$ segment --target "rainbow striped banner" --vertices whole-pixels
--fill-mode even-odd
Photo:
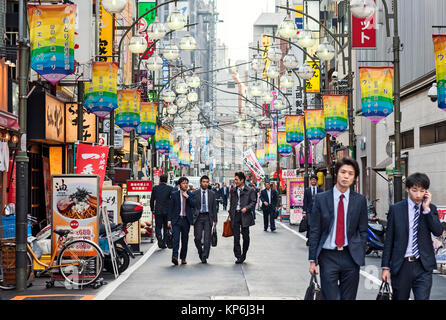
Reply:
[[[169,133],[164,127],[158,126],[156,130],[155,137],[155,147],[160,153],[164,154],[168,154],[169,150]]]
[[[136,129],[140,123],[140,110],[141,94],[139,90],[118,90],[118,108],[116,109],[115,120],[116,125],[120,127],[124,132],[130,132]]]
[[[346,130],[348,127],[348,118],[347,111],[348,95],[322,95],[323,105],[323,110],[325,122],[325,132],[331,136],[336,137]]]
[[[179,142],[175,141],[174,140],[173,145],[172,151],[169,155],[169,158],[171,162],[174,166],[178,165],[180,146]]]
[[[306,130],[307,138],[309,142],[315,145],[325,138],[326,134],[325,133],[324,113],[323,109],[309,109],[305,111],[305,116]]]
[[[255,155],[258,160],[260,165],[261,165],[262,167],[265,162],[265,149],[263,148],[261,149],[256,149],[255,151]]]
[[[294,146],[298,144],[302,141],[304,140],[304,116],[302,115],[285,115],[286,142]]]
[[[143,138],[147,140],[151,136],[155,135],[156,129],[157,108],[157,104],[154,102],[141,102],[140,120],[140,124],[136,129],[137,134]]]
[[[435,54],[436,73],[437,89],[438,103],[438,107],[446,112],[446,35],[433,35],[434,50]]]
[[[85,107],[91,112],[101,119],[109,114],[118,107],[117,100],[117,81],[118,67],[117,63],[111,62],[93,62],[92,69],[92,82],[84,82],[84,89]]]
[[[277,160],[277,148],[276,143],[265,143],[265,161],[271,162]]]
[[[359,67],[359,72],[361,87],[361,99],[363,116],[367,118],[371,121],[376,124],[393,112],[393,67]]]
[[[293,152],[293,146],[286,141],[286,132],[284,131],[278,131],[278,150],[279,154],[283,157],[286,157],[290,156]]]
[[[28,10],[30,31],[31,59],[31,68],[39,74],[45,79],[54,85],[59,81],[74,72],[74,45],[75,29],[76,5],[72,4],[62,5],[29,5]]]

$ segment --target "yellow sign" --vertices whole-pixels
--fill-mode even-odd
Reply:
[[[65,142],[64,128],[65,126],[64,103],[51,96],[46,93],[46,97],[45,101],[46,105],[45,112],[45,137],[47,140],[51,140],[59,142]]]
[[[100,55],[99,61],[113,61],[112,57],[113,53],[112,41],[113,33],[113,19],[111,14],[105,11],[102,5],[102,0],[100,0],[99,17],[100,21],[99,30],[99,57]]]
[[[267,56],[267,51],[269,50],[270,44],[270,38],[266,35],[262,35],[262,58],[263,58],[265,62],[265,66],[262,74],[262,78],[265,79],[267,78],[266,71],[270,64],[270,61]]]
[[[77,139],[78,116],[77,114],[78,108],[78,104],[66,104],[66,143],[74,143]],[[96,118],[94,114],[85,110],[84,107],[83,120],[83,142],[89,142],[91,143],[96,142]]]
[[[319,93],[320,91],[320,63],[309,62],[309,65],[313,67],[314,73],[313,77],[309,80],[306,81],[306,88],[308,93]]]

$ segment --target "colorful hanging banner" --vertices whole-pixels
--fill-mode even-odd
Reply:
[[[139,90],[118,90],[118,107],[115,114],[115,121],[116,125],[120,127],[124,132],[130,132],[136,129],[140,123],[140,105],[141,99]]]
[[[28,10],[30,31],[31,59],[31,68],[47,80],[54,85],[59,81],[74,72],[74,47],[76,7],[73,3],[68,5],[29,5]]]
[[[361,87],[361,99],[363,116],[367,118],[371,121],[376,124],[393,112],[393,67],[359,67],[359,72]]]
[[[175,166],[179,164],[178,162],[179,158],[179,153],[180,147],[179,142],[175,141],[173,143],[172,151],[169,155],[169,158],[172,164],[175,165]]]
[[[325,132],[331,136],[336,137],[346,130],[348,127],[348,118],[347,109],[348,99],[348,95],[322,95],[323,105],[323,111],[325,122]]]
[[[433,35],[434,50],[435,54],[436,74],[437,87],[438,107],[446,112],[446,35]]]
[[[243,161],[244,163],[255,177],[259,181],[265,178],[265,173],[263,169],[255,155],[252,149],[248,149],[243,155]]]
[[[156,129],[157,108],[157,104],[154,102],[141,102],[140,120],[140,124],[137,128],[137,134],[143,138],[147,140],[151,136],[155,135]]]
[[[278,151],[281,157],[287,157],[293,153],[293,149],[292,145],[287,143],[286,138],[286,132],[284,131],[278,131]]]
[[[99,0],[99,20],[100,18],[99,25],[99,61],[113,61],[112,53],[113,55],[113,38],[114,30],[113,16],[104,9],[102,4],[103,0]]]
[[[261,149],[256,149],[255,151],[255,155],[258,160],[260,165],[261,165],[262,167],[265,162],[265,149],[263,148]]]
[[[158,126],[156,130],[155,137],[155,146],[156,150],[157,150],[163,154],[168,154],[169,150],[169,132],[163,127]]]
[[[277,160],[277,148],[276,143],[266,143],[265,146],[265,161],[271,162]]]
[[[304,140],[304,116],[302,115],[286,115],[285,118],[286,138],[286,142],[294,146]]]
[[[307,138],[310,143],[316,144],[326,137],[324,126],[324,116],[323,109],[309,109],[305,111],[305,119]]]
[[[92,69],[92,82],[85,82],[84,89],[85,107],[91,112],[101,119],[109,114],[118,107],[117,100],[117,81],[118,67],[117,63],[111,62],[93,62]]]

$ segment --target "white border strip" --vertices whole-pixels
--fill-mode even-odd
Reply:
[[[128,279],[131,274],[139,268],[142,264],[146,262],[155,251],[158,247],[156,242],[154,242],[150,249],[132,266],[121,274],[118,278],[106,285],[104,289],[97,294],[93,300],[104,300],[118,287],[125,281]]]

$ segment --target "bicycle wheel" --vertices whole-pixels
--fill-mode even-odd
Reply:
[[[91,284],[98,278],[102,271],[103,265],[103,257],[101,249],[94,243],[88,240],[79,239],[70,242],[64,245],[64,247],[58,257],[58,265],[66,265],[59,268],[60,272],[67,282],[75,286],[85,286]]]
[[[7,243],[0,245],[0,289],[7,290],[11,290],[16,288],[16,245],[13,243]],[[26,256],[26,271],[27,279],[29,280],[31,276],[32,270],[32,260],[28,253]]]

